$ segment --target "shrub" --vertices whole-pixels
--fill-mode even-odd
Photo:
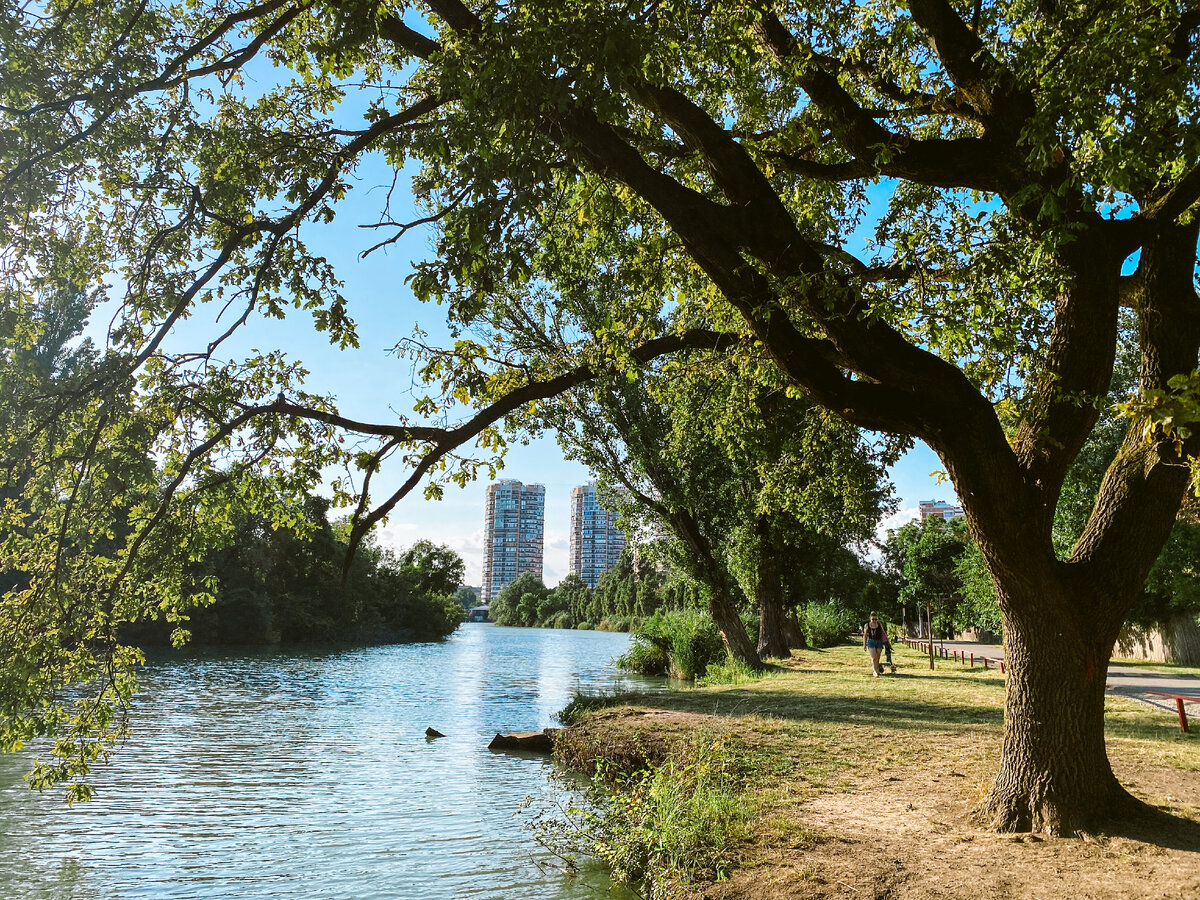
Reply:
[[[539,841],[571,866],[575,854],[584,854],[607,864],[614,880],[629,885],[648,900],[665,900],[676,895],[679,887],[702,880],[726,877],[737,861],[735,847],[746,836],[754,808],[741,793],[741,755],[723,739],[699,738],[677,751],[661,765],[625,778],[616,797],[606,790],[605,772],[597,773],[584,805],[568,807],[563,817],[544,818],[533,824]]]
[[[844,641],[853,629],[855,624],[853,615],[836,603],[830,602],[810,603],[805,607],[803,618],[803,630],[810,645],[816,648],[823,648],[833,646]]]
[[[659,643],[642,634],[635,634],[627,651],[617,659],[617,664],[620,668],[643,675],[662,676],[669,675],[671,668],[671,661],[665,642]]]
[[[598,630],[613,632],[630,632],[633,628],[635,621],[633,617],[620,615],[610,615],[603,618],[598,626]]]
[[[629,651],[618,660],[618,665],[643,674],[673,674],[684,679],[693,679],[704,674],[709,666],[725,659],[726,651],[720,633],[707,614],[698,610],[689,609],[657,612],[643,623],[634,634],[634,640]]]

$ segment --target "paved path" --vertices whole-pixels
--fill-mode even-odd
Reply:
[[[1169,693],[1183,693],[1200,697],[1200,678],[1186,674],[1152,671],[1142,667],[1116,665],[1109,666],[1107,682],[1107,693],[1126,695],[1159,707],[1172,713],[1176,711],[1175,701],[1168,698],[1147,695],[1147,691],[1159,691]],[[959,651],[995,659],[1003,659],[1004,651],[1000,645],[955,641],[935,641],[935,647],[945,647],[948,652]],[[1197,714],[1197,705],[1189,705],[1189,717]],[[948,661],[940,660],[942,666]]]

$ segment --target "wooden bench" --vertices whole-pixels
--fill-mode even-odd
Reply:
[[[1161,696],[1175,700],[1178,713],[1181,730],[1184,732],[1189,732],[1187,717],[1184,706],[1185,702],[1195,703],[1200,704],[1200,696],[1156,691],[1146,691],[1146,693],[1154,695]]]

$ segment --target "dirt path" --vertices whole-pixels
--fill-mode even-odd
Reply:
[[[886,772],[845,792],[824,793],[797,807],[793,815],[823,837],[812,847],[765,850],[750,868],[737,872],[729,882],[711,886],[704,894],[705,900],[855,898],[885,900],[987,900],[1006,898],[1125,900],[1132,898],[1200,898],[1200,773],[1160,768],[1135,768],[1114,757],[1118,776],[1141,797],[1180,814],[1176,817],[1153,816],[1145,821],[1128,822],[1124,833],[1086,840],[994,835],[970,825],[967,814],[978,790],[966,766],[956,767],[952,759],[938,769]]]

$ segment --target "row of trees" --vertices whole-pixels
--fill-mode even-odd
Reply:
[[[185,626],[192,642],[214,644],[270,644],[341,642],[374,643],[440,640],[452,633],[465,618],[465,611],[454,596],[466,568],[461,558],[449,548],[422,541],[399,553],[368,542],[348,561],[348,524],[329,522],[330,500],[309,494],[303,505],[300,519],[290,527],[274,527],[262,517],[240,512],[227,546],[209,553],[193,567],[193,577],[211,581],[212,602],[189,610]],[[161,618],[124,627],[122,637],[135,644],[170,643],[174,626]]]
[[[627,631],[662,607],[677,608],[694,605],[694,589],[681,579],[669,579],[653,567],[636,573],[630,553],[625,553],[617,566],[603,573],[593,589],[576,575],[568,575],[553,589],[546,587],[540,578],[527,571],[502,589],[490,604],[490,616],[497,624],[527,627],[581,628]]]

